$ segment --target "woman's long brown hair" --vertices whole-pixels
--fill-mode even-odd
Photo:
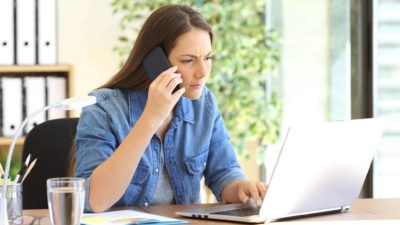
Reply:
[[[167,56],[175,46],[177,39],[180,36],[194,28],[202,29],[209,33],[211,42],[213,42],[213,33],[211,28],[198,12],[192,9],[191,7],[183,5],[167,5],[156,10],[151,14],[145,22],[139,33],[133,48],[127,60],[119,72],[113,76],[110,80],[99,88],[121,88],[135,90],[146,90],[150,85],[151,81],[146,74],[141,62],[154,47],[161,46]],[[68,171],[69,176],[73,176],[75,169],[76,161],[75,157],[76,149],[76,138],[71,150],[70,161],[70,166]]]
[[[211,28],[198,12],[197,12],[188,6],[180,5],[167,5],[156,10],[148,17],[139,33],[134,46],[127,60],[119,72],[115,75],[105,84],[99,88],[125,88],[135,90],[147,90],[151,82],[151,81],[145,73],[142,63],[143,59],[151,50],[157,46],[161,46],[165,53],[169,55],[171,49],[175,47],[177,38],[194,27],[200,29],[207,31],[210,35],[211,41],[213,41],[213,33]]]

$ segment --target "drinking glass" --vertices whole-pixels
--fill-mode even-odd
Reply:
[[[82,178],[65,177],[63,178],[51,178],[47,180],[47,195],[51,221],[53,225],[79,225],[81,216],[83,212],[84,207],[85,191],[84,189],[85,185],[85,180]]]
[[[14,183],[12,184],[7,184],[6,190],[7,206],[8,220],[11,221],[18,217],[22,216],[22,201],[23,203],[22,196],[22,184],[20,183]],[[0,191],[1,193],[2,186],[0,183]]]

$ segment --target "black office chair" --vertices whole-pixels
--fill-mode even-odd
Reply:
[[[48,208],[47,202],[46,185],[46,181],[48,178],[59,177],[64,177],[68,176],[68,172],[70,160],[70,151],[73,144],[76,133],[76,129],[79,118],[65,118],[61,119],[58,119],[46,121],[38,125],[31,130],[26,137],[23,147],[22,158],[23,162],[30,153],[31,155],[31,161],[37,158],[37,161],[34,167],[23,182],[23,209],[35,209]]]

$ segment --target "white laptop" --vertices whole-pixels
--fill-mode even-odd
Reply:
[[[293,126],[289,129],[273,172],[265,198],[261,207],[251,208],[244,204],[228,204],[220,206],[190,210],[176,213],[178,215],[195,218],[203,218],[252,223],[257,223],[301,216],[325,213],[346,211],[355,200],[357,200],[384,129],[384,122],[379,119],[362,119],[349,121],[329,122],[317,124],[306,124]]]

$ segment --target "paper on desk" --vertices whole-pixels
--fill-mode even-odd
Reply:
[[[81,220],[81,224],[90,225],[100,225],[111,224],[115,225],[148,224],[162,224],[166,225],[171,224],[185,224],[190,223],[183,220],[179,220],[172,218],[151,214],[137,211],[133,210],[121,210],[119,211],[115,211],[100,213],[90,213],[84,214]]]

